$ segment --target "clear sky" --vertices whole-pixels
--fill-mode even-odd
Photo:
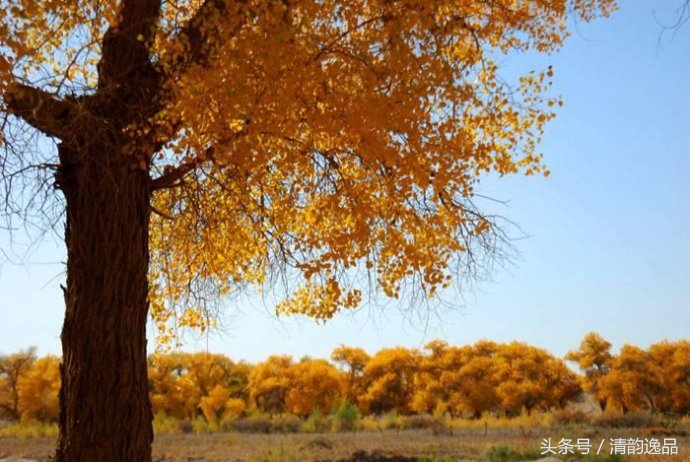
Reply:
[[[225,303],[224,331],[207,337],[187,336],[185,349],[218,351],[237,359],[260,360],[273,353],[325,357],[340,343],[361,346],[370,351],[393,345],[420,347],[437,336],[457,345],[486,338],[498,341],[520,340],[545,348],[559,356],[576,347],[587,331],[597,331],[618,347],[627,342],[645,347],[662,339],[690,338],[690,23],[675,33],[663,31],[658,21],[673,23],[681,0],[622,1],[620,11],[610,20],[579,24],[566,46],[555,55],[543,57],[507,56],[503,61],[507,67],[544,67],[552,63],[556,72],[554,88],[567,102],[549,126],[541,148],[552,174],[549,178],[510,177],[482,182],[481,193],[509,203],[493,209],[520,225],[526,237],[514,243],[520,257],[461,297],[450,299],[456,308],[428,318],[405,317],[395,304],[341,316],[323,326],[303,319],[274,319],[271,306],[251,297]],[[28,253],[19,233],[11,250],[8,236],[0,229],[0,248],[21,266],[0,256],[0,353],[8,353],[34,344],[40,354],[59,354],[63,301],[59,285],[63,280],[64,245],[58,240],[46,240]]]

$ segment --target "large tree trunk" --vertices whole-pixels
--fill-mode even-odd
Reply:
[[[84,138],[78,145],[62,143],[59,148],[61,165],[55,180],[66,198],[67,287],[65,291],[66,313],[62,334],[63,362],[61,367],[62,387],[60,394],[59,442],[55,461],[60,462],[93,461],[104,462],[146,462],[151,460],[152,416],[148,392],[146,348],[148,245],[150,183],[147,171],[133,167],[134,156],[124,154],[116,143]]]

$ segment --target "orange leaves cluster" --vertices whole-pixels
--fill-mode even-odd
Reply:
[[[400,347],[383,349],[371,355],[360,348],[341,345],[332,352],[331,361],[306,357],[296,362],[291,356],[277,355],[252,365],[233,361],[223,355],[206,353],[174,353],[153,355],[149,360],[149,387],[153,412],[188,421],[203,418],[211,425],[224,425],[238,417],[260,413],[273,415],[290,413],[304,418],[317,412],[323,416],[347,403],[366,416],[386,413],[447,415],[460,418],[478,418],[486,414],[516,416],[524,412],[558,410],[581,400],[583,391],[600,401],[603,412],[621,412],[646,411],[681,416],[690,414],[690,341],[654,343],[648,350],[625,344],[617,355],[609,353],[610,344],[599,335],[590,332],[583,340],[579,348],[568,354],[567,359],[578,363],[585,375],[577,375],[560,360],[544,350],[521,342],[501,343],[483,340],[472,345],[456,346],[440,340],[431,341],[421,350]],[[59,359],[51,356],[37,359],[32,349],[0,357],[0,419],[56,421],[59,382]]]
[[[182,292],[210,290],[211,295],[273,280],[276,271],[289,274],[296,286],[277,312],[301,314],[323,320],[360,304],[363,279],[371,281],[388,297],[399,297],[404,286],[411,283],[429,298],[451,282],[451,266],[496,229],[472,204],[474,185],[482,173],[546,173],[536,146],[558,100],[547,95],[552,69],[526,75],[515,88],[501,81],[495,59],[501,53],[534,49],[543,53],[557,49],[566,36],[567,1],[499,2],[445,0],[436,2],[357,0],[352,2],[293,0],[289,2],[225,2],[226,15],[212,14],[208,21],[210,58],[167,85],[169,105],[151,123],[165,134],[174,126],[183,127],[153,164],[162,171],[181,165],[196,166],[177,189],[160,191],[155,198],[154,234],[152,279],[161,284],[152,291],[157,316],[161,329],[169,331],[174,316],[164,314],[176,305]],[[173,66],[190,47],[171,38],[166,27],[194,16],[195,6],[170,3],[154,49],[163,56],[161,66]],[[576,12],[585,19],[610,12],[612,2],[577,2]]]
[[[60,386],[59,367],[59,358],[52,356],[47,356],[36,359],[35,350],[31,348],[23,351],[6,356],[0,355],[0,420],[13,420],[55,422],[58,417],[58,394]]]
[[[20,377],[18,382],[20,419],[24,421],[41,421],[56,422],[58,417],[58,394],[60,386],[59,358],[52,356],[46,356],[36,360],[26,374]]]
[[[683,340],[674,342],[664,341],[651,345],[647,351],[633,345],[623,345],[618,355],[610,354],[611,344],[596,333],[589,333],[583,340],[578,350],[569,353],[567,359],[577,362],[585,375],[583,382],[586,390],[590,391],[598,400],[602,410],[611,409],[624,413],[643,410],[668,414],[686,415],[690,410],[690,342]]]
[[[3,18],[0,24],[0,95],[11,74],[18,76],[23,80],[40,82],[45,87],[57,92],[63,92],[70,87],[87,87],[96,85],[96,67],[99,57],[98,40],[108,26],[117,20],[117,0],[82,1],[40,0],[14,0],[0,2]]]
[[[250,366],[242,362],[236,363],[222,355],[203,353],[188,354],[180,353],[157,354],[150,358],[149,370],[150,395],[154,412],[164,413],[175,418],[191,420],[201,414],[210,422],[217,423],[223,419],[236,417],[242,414],[246,408],[247,386]]]
[[[343,383],[341,373],[325,360],[317,360],[307,359],[299,362],[290,369],[289,374],[291,385],[285,399],[286,411],[298,415],[307,416],[317,409],[327,412],[339,405],[343,398]]]
[[[518,342],[499,344],[488,341],[480,341],[473,346],[455,347],[440,343],[430,344],[425,348],[431,353],[422,359],[416,394],[412,403],[412,409],[421,412],[447,412],[453,415],[469,415],[476,418],[487,412],[501,412],[512,416],[538,409],[544,410],[561,408],[580,397],[581,390],[576,376],[560,361],[541,349]]]
[[[0,111],[6,103],[5,86],[11,80],[76,103],[80,117],[104,109],[91,107],[123,97],[139,116],[127,116],[126,126],[114,128],[134,137],[122,153],[137,153],[136,164],[155,177],[151,234],[151,308],[162,342],[174,342],[177,326],[207,329],[212,325],[213,300],[249,285],[260,287],[283,275],[291,295],[277,308],[278,313],[301,314],[324,320],[360,304],[366,283],[396,299],[408,285],[429,298],[451,283],[454,268],[477,269],[473,253],[495,251],[496,226],[473,205],[475,186],[483,174],[546,174],[537,145],[559,99],[549,94],[552,68],[528,73],[512,82],[503,82],[498,64],[503,54],[523,51],[552,52],[559,48],[568,34],[566,23],[569,13],[586,20],[608,15],[615,7],[615,0],[445,0],[426,2],[407,0],[176,0],[146,3],[120,1],[0,0]],[[132,102],[137,89],[118,79],[136,78],[148,102]],[[117,70],[115,65],[135,56],[137,69]]]
[[[405,414],[428,413],[445,413],[458,417],[477,417],[485,413],[516,415],[523,411],[558,409],[577,399],[581,392],[577,377],[559,360],[540,349],[516,342],[505,344],[483,341],[471,346],[451,346],[441,340],[428,343],[423,352],[402,347],[382,349],[372,356],[357,347],[340,346],[333,351],[331,358],[336,365],[321,359],[302,358],[299,362],[285,355],[272,356],[250,367],[232,362],[221,356],[204,354],[189,355],[181,354],[155,355],[150,368],[152,401],[155,411],[186,419],[202,414],[209,422],[226,421],[244,413],[259,412],[272,415],[289,413],[305,417],[315,412],[329,413],[346,401],[355,404],[363,414],[380,414],[391,412]]]

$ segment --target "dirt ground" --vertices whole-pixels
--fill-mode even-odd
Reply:
[[[550,438],[555,444],[563,438],[573,439],[588,438],[592,444],[590,455],[586,456],[576,449],[566,459],[575,460],[588,460],[645,462],[650,461],[669,462],[690,461],[690,436],[678,435],[652,435],[640,429],[538,429],[490,430],[486,433],[474,430],[457,431],[452,434],[435,435],[426,430],[313,434],[242,434],[232,433],[163,435],[157,436],[154,445],[154,462],[270,462],[401,461],[440,462],[485,460],[489,461],[534,460],[550,455],[543,453],[545,439]],[[666,437],[676,437],[678,455],[631,455],[623,457],[613,457],[608,454],[612,448],[610,438],[634,439],[655,438],[661,441]],[[0,438],[0,459],[12,457],[48,462],[55,443],[53,438]],[[602,447],[599,456],[592,456],[600,443]]]

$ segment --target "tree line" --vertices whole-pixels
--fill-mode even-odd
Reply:
[[[422,350],[401,347],[385,348],[371,355],[361,348],[341,345],[333,351],[329,360],[305,357],[297,361],[288,355],[275,355],[255,364],[233,360],[221,354],[177,352],[150,356],[148,365],[150,397],[154,412],[183,420],[205,419],[209,423],[219,423],[250,414],[290,414],[306,417],[316,412],[329,413],[345,403],[356,406],[362,415],[377,415],[393,412],[403,415],[427,414],[446,415],[459,418],[478,418],[487,413],[511,417],[524,413],[562,409],[590,394],[598,401],[602,411],[627,413],[635,411],[680,415],[690,414],[690,340],[661,341],[645,349],[625,344],[617,355],[610,352],[611,344],[596,333],[588,333],[577,350],[567,353],[565,360],[555,357],[543,349],[520,342],[500,343],[483,340],[472,345],[456,346],[440,340],[431,341]],[[0,420],[55,422],[58,418],[59,358],[55,356],[36,357],[35,349],[31,348],[0,357]],[[583,374],[576,374],[566,364],[566,360],[575,363]]]

